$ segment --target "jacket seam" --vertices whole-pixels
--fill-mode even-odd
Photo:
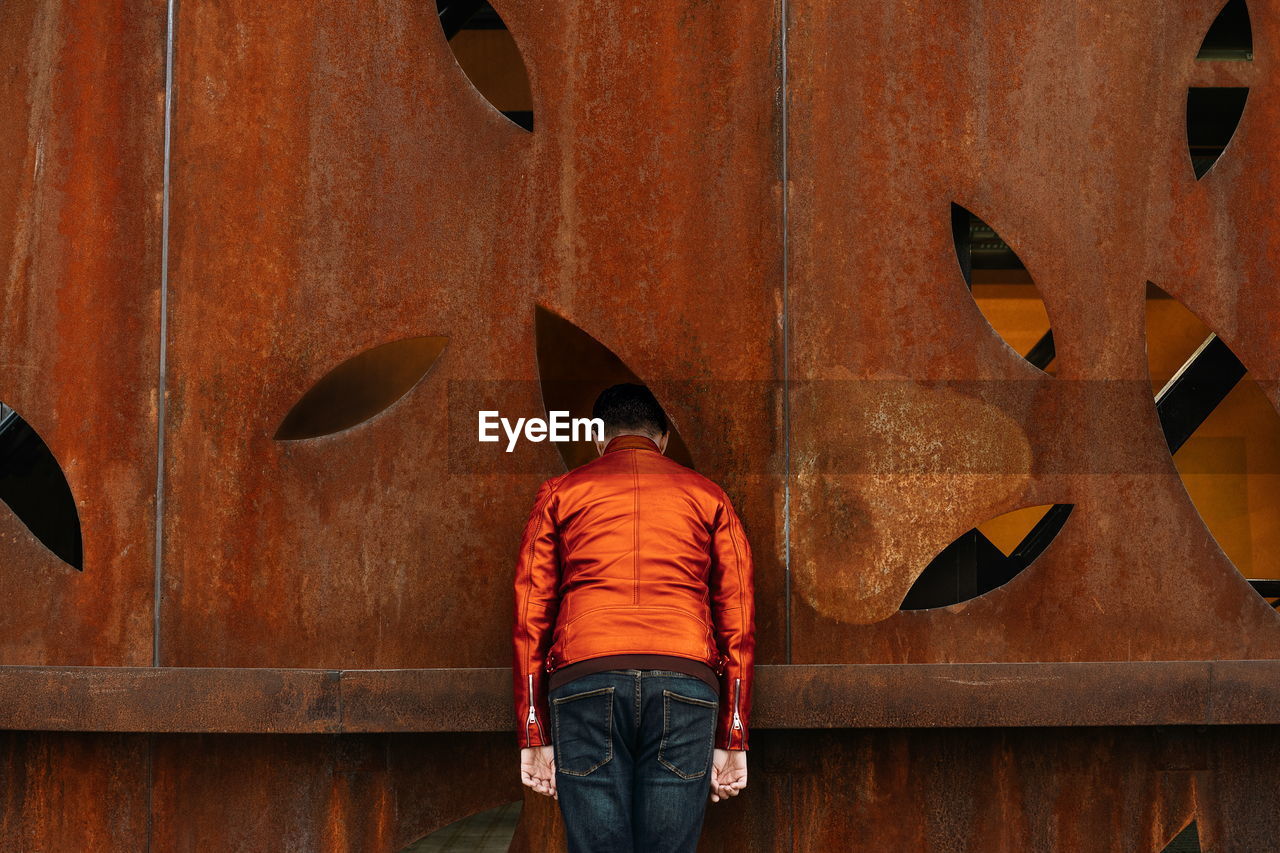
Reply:
[[[740,608],[743,597],[745,596],[741,565],[742,561],[736,534],[732,510],[730,513],[728,523],[730,538],[734,548],[735,554],[735,568],[737,575],[739,586]],[[725,499],[727,504],[729,503],[727,494],[725,494]]]
[[[556,482],[551,486],[545,498],[536,507],[537,522],[529,544],[528,585],[522,615],[522,624],[528,643],[528,613],[534,585],[534,557],[537,540],[540,535],[543,522],[544,509],[560,486],[559,477]],[[529,696],[529,711],[535,714],[535,720],[538,724],[539,737],[543,737],[543,731],[536,714],[536,697]],[[522,665],[528,665],[532,650],[526,648],[525,653],[526,660],[522,661]],[[533,674],[532,666],[528,673]]]
[[[534,584],[534,554],[536,547],[537,538],[541,534],[543,510],[557,489],[558,483],[550,488],[546,497],[536,507],[537,522],[530,540],[529,549],[529,559],[528,584],[522,617],[527,630],[527,615]]]
[[[735,513],[730,509],[732,505],[727,494],[721,489],[726,504],[728,529],[735,553],[735,568],[738,580],[740,604],[736,607],[745,612],[743,605],[745,598],[745,587],[742,574],[742,559],[737,538],[734,521]],[[738,632],[735,645],[737,652],[736,656],[739,669],[738,679],[739,691],[743,666],[741,650],[745,625]],[[734,705],[734,713],[738,715],[740,722],[741,716],[738,706],[740,697],[735,693]],[[742,728],[739,734],[739,744],[745,739],[745,724],[739,722]],[[729,743],[733,742],[732,716],[730,726]]]
[[[633,604],[638,604],[638,593],[639,585],[638,581],[639,523],[639,494],[638,465],[634,454],[631,458],[633,478],[633,513],[632,517],[633,529]]]

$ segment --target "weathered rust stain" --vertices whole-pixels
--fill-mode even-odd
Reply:
[[[957,535],[1014,504],[1029,481],[1032,469],[1031,448],[1019,424],[996,406],[944,386],[931,387],[914,382],[872,381],[855,387],[838,433],[832,429],[825,446],[817,456],[798,459],[792,470],[793,506],[796,516],[824,519],[824,536],[792,563],[796,588],[805,602],[826,619],[856,623],[879,621],[895,613],[920,570]],[[969,431],[955,429],[957,422],[971,426]]]

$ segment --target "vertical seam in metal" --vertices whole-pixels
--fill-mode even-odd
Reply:
[[[160,642],[164,511],[165,436],[167,368],[167,327],[169,247],[171,136],[173,97],[173,65],[176,0],[167,0],[165,64],[164,133],[163,149],[159,342],[157,385],[157,433],[155,503],[153,607],[153,666],[160,666]]]
[[[790,489],[791,485],[791,450],[789,348],[789,216],[788,81],[788,24],[789,0],[780,0],[780,32],[781,190],[782,367],[784,466],[784,599],[786,634],[785,641],[785,661],[792,664],[791,545]]]
[[[153,812],[154,772],[154,744],[156,735],[150,732],[147,736],[147,780],[146,784],[147,810],[146,852],[148,853],[152,850],[154,825]]]

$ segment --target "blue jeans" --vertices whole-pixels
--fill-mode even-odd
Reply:
[[[569,853],[657,853],[661,851],[695,851],[710,793],[711,768],[718,703],[714,688],[694,676],[672,671],[627,669],[592,673],[563,684],[548,694],[556,769],[557,794],[566,830]]]

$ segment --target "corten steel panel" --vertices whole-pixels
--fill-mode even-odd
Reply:
[[[387,796],[385,764],[377,754],[340,768],[340,757],[361,751],[361,747],[332,736],[199,736],[160,738],[155,743],[152,849],[172,851],[229,850],[347,851],[392,849],[383,834],[391,822],[394,799]]]
[[[509,745],[501,735],[402,734],[388,736],[386,742],[388,772],[396,801],[394,844],[390,849],[397,850],[463,817],[524,798],[524,815],[531,814],[530,795],[544,801],[535,807],[558,818],[558,804],[523,787],[512,767]]]
[[[4,732],[0,734],[0,849],[7,851],[138,851],[148,849],[148,735],[29,732]]]
[[[1166,751],[1148,731],[1101,729],[1044,729],[1040,730],[905,730],[887,733],[835,732],[797,735],[787,740],[794,771],[791,775],[793,848],[799,851],[845,849],[979,853],[986,851],[1069,851],[1079,853],[1157,853],[1192,818],[1193,775],[1185,769],[1167,769]]]
[[[1074,723],[1249,715],[1269,689],[1244,665],[1196,659],[1277,657],[1280,620],[1244,583],[1205,531],[1171,464],[1152,409],[1142,334],[1145,281],[1168,289],[1221,334],[1279,403],[1274,189],[1278,4],[1253,2],[1254,62],[1196,66],[1192,58],[1220,2],[1030,3],[856,5],[792,0],[788,21],[790,263],[782,282],[780,22],[775,5],[683,6],[671,14],[609,4],[498,3],[530,69],[536,130],[528,135],[491,110],[455,65],[429,5],[387,0],[350,8],[263,7],[240,0],[185,0],[177,30],[162,662],[189,666],[508,666],[510,565],[535,486],[561,466],[547,443],[508,456],[473,443],[476,404],[538,415],[533,306],[542,304],[597,338],[661,395],[698,464],[736,498],[757,556],[759,663],[812,662],[1177,660],[1188,694],[1091,670],[1099,693],[1077,707],[1059,679],[999,709],[1007,726],[1043,721],[1041,701],[1063,707]],[[0,47],[10,59],[0,209],[13,235],[4,357],[16,376],[4,394],[63,460],[85,524],[86,574],[54,564],[8,520],[6,661],[148,663],[157,338],[163,6],[0,6]],[[826,849],[860,839],[890,850],[1157,850],[1193,816],[1215,849],[1254,851],[1275,844],[1275,727],[1200,731],[1135,729],[776,732],[753,748],[751,791],[708,812],[708,849]],[[461,816],[524,795],[520,850],[556,847],[554,804],[519,790],[509,732],[467,735],[9,735],[0,746],[0,840],[51,849],[141,848],[150,778],[152,849],[395,849]],[[1007,509],[1050,501],[1077,505],[1061,536],[1028,572],[977,601],[933,612],[894,612],[917,572],[955,535]],[[1058,346],[1057,379],[1034,372],[987,327],[962,284],[950,238],[949,203],[977,212],[1014,246],[1046,299]],[[341,434],[291,444],[270,438],[292,404],[339,362],[379,344],[415,334],[450,338],[434,371],[394,408]],[[175,716],[209,726],[222,696],[232,725],[342,726],[344,673],[252,673],[241,688],[214,671]],[[973,668],[958,667],[910,707],[901,694],[842,717],[840,680],[791,677],[796,724],[977,723],[983,709],[952,707],[985,682]],[[1186,155],[1186,86],[1250,85],[1243,124],[1222,160],[1198,183]],[[351,673],[352,720],[392,728],[412,719],[412,696],[388,675]],[[501,699],[458,689],[460,727]],[[792,613],[785,613],[784,499],[791,508]],[[783,394],[782,322],[791,339]]]
[[[467,816],[520,798],[520,781],[512,766],[510,746],[500,734],[436,734],[432,735],[281,736],[207,735],[157,737],[155,742],[152,849],[172,851],[241,850],[392,852],[442,827]]]
[[[1272,849],[1277,829],[1275,810],[1258,807],[1259,791],[1274,794],[1280,746],[1275,727],[1241,727],[1191,731],[1123,728],[792,732],[762,740],[753,759],[753,794],[708,807],[702,843],[707,850],[987,850],[1158,851],[1194,817],[1205,849],[1243,853]],[[155,735],[152,850],[246,849],[394,851],[464,816],[522,797],[500,734],[367,736],[279,735]],[[146,847],[146,740],[143,736],[67,733],[8,733],[4,740],[4,811],[0,815],[0,841],[19,850],[132,850]],[[553,801],[528,792],[513,850],[563,850],[559,819]],[[107,796],[96,778],[89,789],[74,770],[49,787],[30,767],[66,755],[70,767],[100,766],[110,771]]]
[[[156,380],[158,360],[165,19],[163,5],[152,2],[80,3],[51,1],[0,3],[0,153],[0,264],[6,274],[0,324],[0,401],[15,409],[45,441],[66,476],[80,518],[84,571],[77,571],[45,548],[7,506],[0,505],[0,586],[6,598],[0,612],[0,664],[146,665],[151,662],[156,448]]]
[[[1203,850],[1237,853],[1274,849],[1280,836],[1280,810],[1274,806],[1280,799],[1280,776],[1275,769],[1280,761],[1280,740],[1275,727],[1240,726],[1212,730],[1201,762],[1197,762],[1194,784],[1198,828]]]
[[[526,134],[490,107],[457,67],[429,4],[399,0],[322,7],[195,0],[180,4],[177,32],[164,569],[161,659],[167,665],[357,667],[509,665],[511,578],[519,536],[539,481],[564,470],[553,444],[525,444],[514,454],[476,442],[476,409],[496,408],[509,417],[541,415],[533,321],[539,303],[594,336],[658,391],[701,470],[721,482],[738,505],[758,558],[758,626],[762,661],[781,661],[785,642],[782,542],[781,348],[777,11],[771,4],[683,7],[676,13],[605,3],[496,2],[523,55],[533,92],[535,130]],[[393,408],[343,433],[296,443],[274,442],[271,435],[295,401],[334,365],[379,343],[413,335],[446,335],[450,341],[430,374]]]
[[[1255,61],[1196,65],[1194,57],[1222,2],[1036,2],[851,4],[794,0],[789,11],[789,277],[793,662],[876,662],[1248,658],[1280,655],[1280,616],[1249,588],[1204,528],[1174,469],[1151,402],[1143,334],[1145,281],[1167,287],[1220,333],[1277,400],[1280,232],[1275,215],[1278,94],[1273,69],[1280,56],[1280,6],[1251,1]],[[1016,507],[1056,503],[1076,505],[1059,537],[1027,571],[977,600],[937,610],[898,612],[902,597],[931,558],[963,531]],[[1042,375],[1003,343],[977,310],[960,273],[948,218],[952,201],[981,216],[1018,252],[1044,298],[1057,345],[1057,378]],[[1198,183],[1191,169],[1184,116],[1188,85],[1212,75],[1248,78],[1252,87],[1240,130],[1217,165]]]
[[[794,850],[959,851],[966,852],[1068,850],[1083,853],[1158,853],[1194,817],[1205,849],[1247,853],[1275,848],[1275,811],[1258,807],[1257,789],[1273,793],[1277,781],[1260,773],[1261,763],[1241,775],[1225,769],[1251,751],[1274,760],[1277,738],[1275,728],[1224,727],[1201,734],[1143,729],[902,730],[891,732],[790,732],[762,740],[754,752],[751,794],[708,807],[700,849],[760,851]],[[513,850],[563,850],[555,822],[547,819],[548,800],[529,794]],[[1201,738],[1188,750],[1178,738]],[[1233,781],[1248,778],[1256,793]]]

